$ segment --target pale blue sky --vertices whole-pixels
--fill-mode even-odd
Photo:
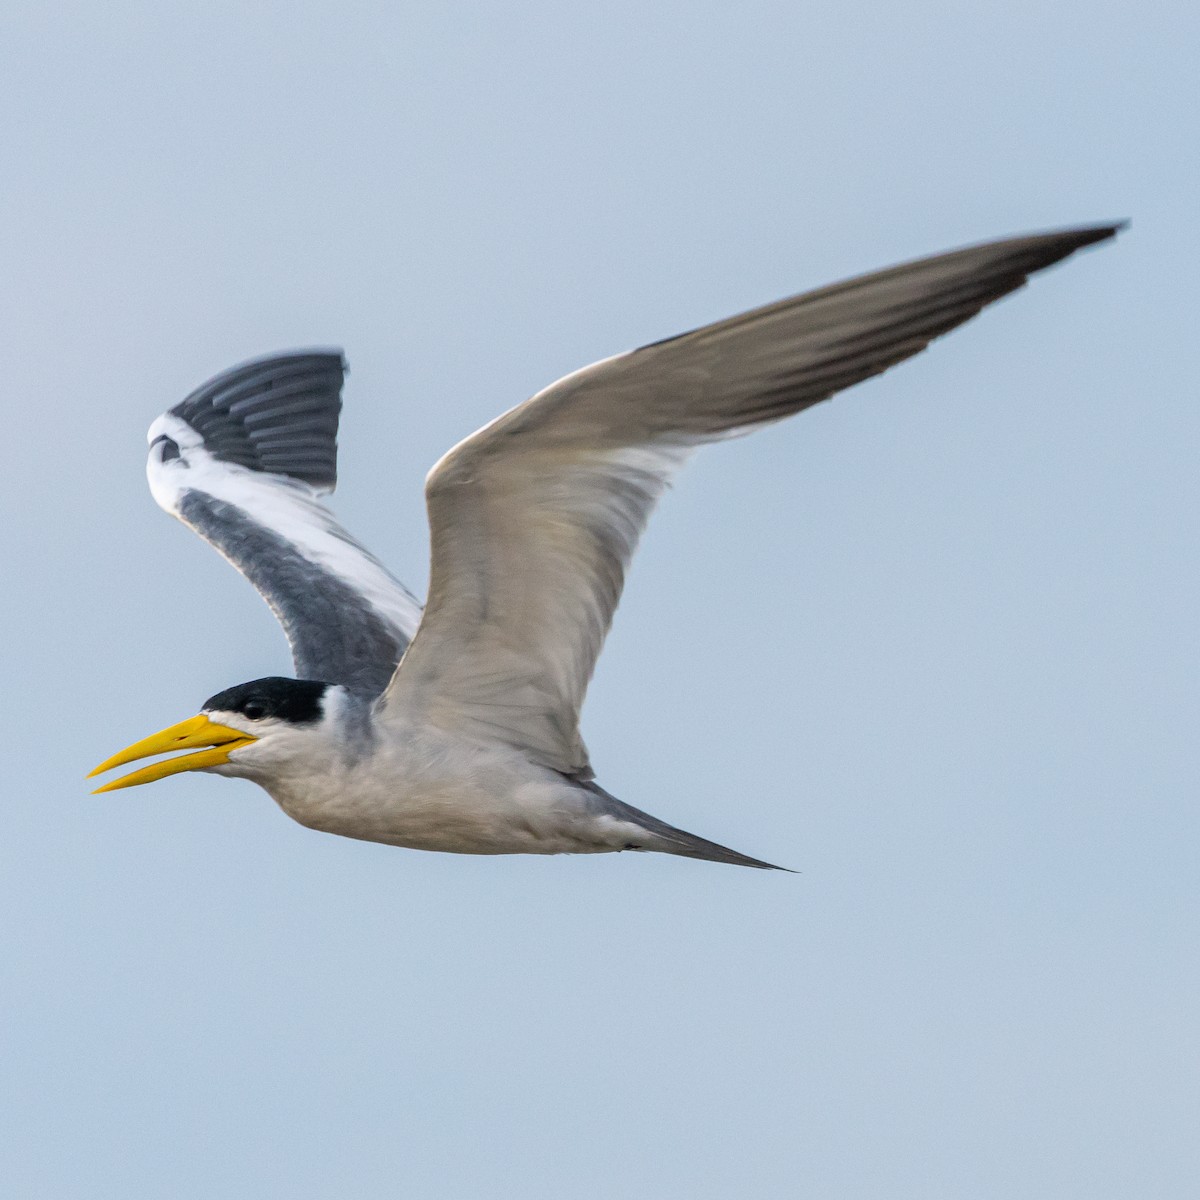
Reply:
[[[34,1197],[500,1198],[1192,1198],[1200,1172],[1197,736],[1197,143],[1194,4],[938,3],[818,7],[756,0],[735,5],[69,4],[9,11],[0,45],[0,288],[8,346],[3,455],[4,788],[0,1168],[6,1194]],[[194,775],[92,799],[81,776],[119,746],[186,716],[218,688],[289,667],[283,639],[249,585],[151,502],[142,476],[146,425],[194,385],[240,358],[310,344],[343,344],[350,359],[337,512],[418,591],[426,580],[423,473],[452,442],[558,375],[601,356],[845,275],[991,236],[1123,216],[1135,223],[1118,244],[1081,256],[899,370],[774,430],[702,453],[651,523],[584,715],[591,754],[607,789],[686,828],[801,871],[777,876],[655,856],[472,860],[330,839],[289,823],[253,785]]]

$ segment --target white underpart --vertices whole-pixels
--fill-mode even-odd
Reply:
[[[421,619],[421,607],[415,597],[342,528],[311,486],[284,477],[251,470],[220,461],[205,448],[201,436],[181,419],[165,414],[156,419],[147,433],[149,443],[164,434],[176,441],[182,456],[164,463],[151,454],[147,464],[148,485],[157,504],[173,516],[180,517],[179,503],[184,492],[194,490],[233,505],[292,545],[305,559],[340,579],[411,640]]]
[[[361,739],[362,729],[344,722],[347,700],[344,688],[326,693],[322,721],[298,726],[276,719],[250,721],[239,713],[209,712],[212,721],[255,735],[257,741],[232,752],[228,763],[207,769],[212,773],[250,779],[263,786],[288,816],[309,828],[353,838],[425,850],[475,854],[613,852],[631,845],[656,849],[656,839],[636,823],[590,810],[579,788],[550,770],[532,768],[526,756],[501,745],[467,745],[435,728],[404,730],[404,736]]]

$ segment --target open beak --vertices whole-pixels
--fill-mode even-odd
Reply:
[[[258,740],[254,736],[211,722],[206,716],[200,715],[179,723],[134,744],[103,762],[88,774],[88,778],[136,760],[173,751],[205,747],[197,752],[163,760],[149,765],[95,789],[95,794],[151,782],[173,774],[200,769],[226,763],[233,751]]]

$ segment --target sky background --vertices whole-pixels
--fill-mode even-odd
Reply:
[[[5,755],[0,863],[0,1174],[8,1195],[41,1198],[730,1197],[1019,1198],[1195,1197],[1200,1176],[1197,450],[1198,8],[1182,3],[661,4],[416,6],[222,3],[9,6],[0,40],[0,300],[5,341],[0,608]],[[769,874],[658,856],[470,859],[350,842],[292,825],[254,785],[197,775],[92,799],[82,776],[115,749],[188,715],[219,688],[290,668],[283,637],[247,583],[149,499],[143,431],[158,413],[230,363],[279,349],[340,343],[350,358],[336,512],[417,591],[427,582],[423,473],[456,440],[559,375],[595,359],[859,271],[1003,234],[1124,217],[1134,224],[1118,243],[1081,255],[899,369],[787,424],[699,455],[651,522],[585,710],[584,731],[604,787],[673,823],[801,872]]]

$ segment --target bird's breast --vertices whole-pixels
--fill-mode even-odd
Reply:
[[[571,782],[505,748],[457,743],[424,733],[419,736],[380,740],[370,753],[263,783],[285,813],[304,826],[343,836],[420,849],[479,854],[578,852],[587,848],[589,817]]]

